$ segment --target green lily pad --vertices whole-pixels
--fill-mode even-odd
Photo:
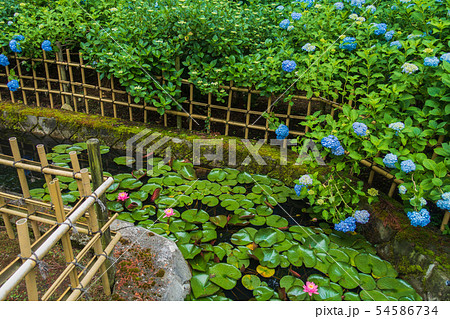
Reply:
[[[144,210],[139,210],[135,211],[131,214],[132,218],[136,221],[141,221],[146,220],[148,219],[150,215],[146,214],[146,211]]]
[[[162,189],[162,186],[160,184],[154,183],[150,183],[143,185],[140,189],[140,191],[143,191],[149,193],[149,194],[153,194],[153,192],[157,189]]]
[[[132,223],[134,223],[135,222],[133,218],[132,218],[130,213],[124,212],[118,215],[117,219],[125,221]]]
[[[266,217],[266,223],[267,225],[272,227],[279,228],[287,227],[288,225],[288,221],[284,218],[280,216],[276,215],[273,215]]]
[[[136,210],[140,210],[141,209],[143,205],[142,201],[138,200],[139,199],[128,198],[125,202],[124,207],[129,210],[132,211]]]
[[[346,253],[339,249],[330,249],[328,252],[329,255],[327,259],[331,262],[341,261],[340,262],[350,263],[350,258]]]
[[[254,242],[260,246],[261,247],[270,247],[272,246],[276,243],[283,241],[285,238],[285,234],[277,229],[271,228],[261,228],[263,229],[258,230],[256,234],[255,235]]]
[[[63,204],[66,205],[70,203],[74,203],[77,199],[74,195],[70,194],[62,194],[61,197],[63,201]]]
[[[269,300],[273,296],[275,292],[270,288],[265,286],[261,286],[253,290],[253,295],[257,301],[265,301]]]
[[[273,212],[273,210],[269,207],[265,205],[260,205],[256,207],[256,211],[259,216],[263,216],[265,217],[271,215]]]
[[[148,197],[149,194],[147,192],[140,190],[138,191],[133,192],[130,194],[130,198],[135,199],[137,199],[141,201],[145,201]]]
[[[123,189],[133,190],[139,188],[143,185],[143,183],[134,178],[129,178],[122,180],[120,183],[120,188]]]
[[[45,194],[45,190],[42,188],[35,188],[37,189],[32,189],[29,191],[31,196],[34,198],[39,199],[41,199]]]
[[[217,197],[213,196],[206,196],[202,199],[202,203],[209,206],[209,207],[213,207],[219,204],[219,199]]]
[[[245,194],[246,192],[246,191],[245,187],[239,186],[235,186],[234,188],[233,186],[232,192],[236,194]]]
[[[62,154],[53,157],[52,160],[53,163],[67,163],[71,162],[71,160],[69,154]]]
[[[219,263],[209,268],[209,273],[210,281],[214,283],[220,287],[227,290],[234,288],[237,282],[241,277],[241,273],[237,267],[227,264],[223,263]]]
[[[241,207],[245,209],[249,209],[253,207],[254,205],[255,204],[251,201],[247,199],[242,199],[240,200],[239,201],[240,207]]]
[[[175,198],[171,197],[164,196],[160,196],[156,201],[157,204],[161,206],[168,207],[173,207],[177,204],[177,200]]]
[[[217,215],[219,216],[211,217],[210,216],[210,221],[216,225],[222,228],[224,228],[228,222],[227,217],[224,215]]]
[[[147,170],[145,169],[138,169],[140,170],[135,170],[132,172],[132,176],[137,179],[138,179],[138,180],[147,175]]]
[[[372,273],[373,276],[378,277],[384,277],[387,273],[387,267],[383,260],[377,256],[370,254],[364,253],[360,253],[355,258],[355,262],[356,266],[361,272],[366,273]]]
[[[134,157],[122,156],[121,157],[117,157],[113,160],[116,164],[121,165],[129,166],[130,165],[134,164],[136,161]]]
[[[253,255],[257,258],[262,266],[269,268],[273,268],[277,267],[280,263],[281,261],[279,253],[274,249],[266,248],[258,248],[253,251]]]
[[[255,216],[255,217],[249,220],[252,225],[256,226],[260,226],[264,225],[266,221],[266,217],[260,216]]]
[[[181,185],[185,182],[183,178],[177,175],[172,175],[164,177],[163,182],[164,185],[169,186]]]
[[[119,182],[120,182],[125,179],[133,178],[133,176],[131,174],[127,173],[124,173],[120,174],[114,175],[114,181]]]
[[[225,199],[220,203],[222,207],[229,211],[233,211],[237,210],[240,206],[239,202],[233,199]]]
[[[114,182],[114,183],[110,185],[106,191],[108,193],[113,193],[117,191],[119,187],[120,183],[118,182]],[[76,186],[76,181],[75,184]],[[70,189],[70,184],[69,187]]]
[[[338,291],[334,289],[330,286],[319,286],[318,290],[318,294],[313,294],[313,299],[319,301],[341,301],[342,299],[342,294]]]
[[[70,144],[61,144],[59,145],[58,145],[52,148],[53,152],[58,153],[65,153],[66,149],[70,147],[72,147],[72,145]]]
[[[254,181],[252,177],[249,173],[246,172],[242,172],[238,174],[237,179],[238,183],[243,184],[253,183]]]
[[[181,218],[186,221],[192,223],[203,223],[209,220],[209,215],[204,210],[190,209],[182,213]]]
[[[389,301],[389,298],[380,291],[378,290],[362,290],[360,293],[361,300],[366,301]]]
[[[211,170],[207,177],[208,180],[212,182],[220,182],[225,180],[227,176],[227,172],[222,169],[216,168]]]
[[[182,254],[185,259],[192,259],[198,254],[201,252],[201,248],[192,244],[180,244],[182,245],[178,245],[178,247],[180,250]]]
[[[184,195],[183,194],[176,197],[176,198],[178,205],[178,207],[187,206],[191,205],[194,201],[190,196]]]
[[[197,180],[197,176],[192,164],[188,163],[183,163],[183,164],[179,170],[177,170],[180,175],[185,179],[193,181],[192,180]]]
[[[249,227],[242,229],[237,232],[231,236],[231,242],[236,245],[246,245],[253,242],[255,234],[256,234],[257,230],[253,228]]]
[[[241,280],[242,283],[245,288],[249,290],[253,290],[257,288],[261,285],[261,281],[258,276],[252,275],[244,275]]]
[[[397,299],[404,297],[408,297],[413,300],[422,300],[422,298],[418,295],[413,287],[402,279],[398,279],[389,277],[382,277],[377,282],[377,286],[385,295],[393,297]]]
[[[359,286],[361,281],[358,273],[354,267],[347,263],[343,262],[336,262],[332,263],[328,269],[328,273],[331,281],[339,283],[343,287],[347,289],[353,289]]]
[[[270,186],[268,185],[264,185],[258,184],[254,186],[253,185],[252,191],[253,193],[258,194],[271,195],[273,192]]]
[[[306,267],[311,268],[315,266],[317,262],[317,258],[314,254],[313,250],[309,249],[302,245],[296,244],[294,244],[293,246],[286,251],[286,255],[289,261],[295,266],[300,267],[304,263]]]
[[[212,295],[216,293],[216,292],[220,290],[220,287],[209,281],[209,275],[205,273],[201,273],[192,277],[190,282],[191,286],[192,292],[195,298],[198,298]]]
[[[361,300],[359,296],[360,295],[354,292],[347,292],[345,293],[344,294],[344,300],[347,301],[359,301]]]

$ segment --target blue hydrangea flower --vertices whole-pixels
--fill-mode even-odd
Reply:
[[[418,205],[421,206],[425,206],[427,205],[427,201],[422,197],[420,197],[418,201],[419,201]],[[416,196],[412,197],[409,201],[412,206],[415,206],[414,203],[416,201],[416,197],[414,197]]]
[[[341,221],[337,224],[335,224],[335,230],[345,232],[351,231],[351,232],[355,231],[356,227],[356,219],[353,217],[347,217],[345,220]]]
[[[365,136],[367,135],[367,131],[368,127],[364,123],[356,122],[352,125],[354,131],[356,135],[361,136]]]
[[[435,57],[426,57],[424,60],[424,65],[427,66],[436,67],[438,66],[440,62],[438,58],[434,56]]]
[[[411,2],[411,0],[400,0],[401,3],[407,3]]]
[[[323,147],[333,149],[338,147],[341,146],[339,141],[338,138],[332,135],[329,135],[329,136],[322,138],[321,143]]]
[[[289,129],[286,125],[282,124],[280,124],[278,128],[277,128],[275,132],[277,137],[277,139],[283,140],[284,139],[289,135]]]
[[[298,185],[297,183],[294,187],[294,189],[296,193],[297,196],[300,196],[302,188],[306,186],[302,185]]]
[[[394,129],[392,130],[396,131],[396,135],[398,135],[399,132],[404,129],[405,126],[403,122],[397,122],[389,124],[389,128]]]
[[[48,40],[44,40],[41,45],[41,48],[45,51],[52,51],[51,42]]]
[[[354,215],[355,221],[362,224],[366,224],[369,220],[370,216],[370,213],[366,210],[357,210]]]
[[[311,43],[306,43],[302,48],[302,50],[309,52],[314,52],[316,48],[317,47],[310,44]]]
[[[293,30],[294,28],[294,26],[293,25],[289,25],[286,30],[289,31]]]
[[[385,37],[386,41],[390,41],[393,37],[393,36],[395,33],[395,31],[393,30],[391,30],[385,33]]]
[[[415,163],[411,160],[404,160],[406,161],[402,161],[400,165],[401,166],[401,170],[406,173],[411,173],[409,172],[415,171],[416,167]]]
[[[302,175],[299,179],[300,186],[301,185],[307,186],[312,185],[313,181],[310,175],[306,174],[304,175]]]
[[[365,8],[368,10],[370,10],[371,13],[375,13],[376,11],[376,7],[374,5],[370,5]]]
[[[353,37],[345,37],[339,47],[342,49],[347,49],[345,50],[351,51],[355,49],[356,49],[357,45],[356,39]]]
[[[22,35],[15,35],[13,38],[13,40],[20,41],[22,41],[26,38]]]
[[[292,19],[295,20],[300,20],[302,16],[302,15],[301,13],[293,12],[291,15]]]
[[[404,185],[400,185],[398,189],[400,194],[406,194],[407,190],[407,189]]]
[[[3,66],[8,66],[10,64],[8,58],[3,54],[1,54],[0,57],[0,65]]]
[[[396,5],[392,5],[391,8],[392,11],[398,10],[398,7]]]
[[[362,8],[362,5],[365,4],[365,0],[351,0],[351,3],[349,3],[353,6],[355,6],[359,8]]]
[[[441,61],[445,61],[449,63],[450,63],[450,53],[447,53],[443,54],[440,58]]]
[[[387,24],[383,23],[378,23],[380,24],[375,24],[376,29],[377,28],[374,32],[375,35],[379,35],[384,34],[387,30]]]
[[[407,215],[410,220],[412,226],[416,227],[418,226],[423,227],[429,224],[430,222],[430,215],[428,211],[424,208],[419,211],[408,212]]]
[[[280,11],[284,10],[284,6],[280,5],[276,7],[276,10]]]
[[[450,201],[450,192],[445,192],[447,193],[443,193],[441,196],[442,199],[448,201]]]
[[[414,4],[409,4],[406,8],[408,9],[416,5]]]
[[[383,162],[386,167],[391,168],[395,168],[395,164],[396,164],[398,160],[397,156],[391,153],[389,153],[383,158]]]
[[[11,26],[13,23],[13,21],[9,21],[7,22],[8,26]]]
[[[7,83],[7,87],[8,87],[10,91],[14,92],[18,90],[19,88],[19,82],[16,80],[12,80]]]
[[[445,200],[441,199],[439,200],[438,200],[436,204],[437,206],[438,207],[444,210],[450,210],[450,200]]]
[[[338,146],[338,147],[332,149],[332,154],[338,156],[340,156],[344,154],[345,152],[344,148],[342,146]]]
[[[282,62],[282,67],[283,71],[287,72],[291,72],[295,70],[296,66],[296,65],[295,61],[290,60],[286,60]]]
[[[9,42],[9,46],[11,50],[12,51],[16,53],[18,53],[22,52],[22,50],[20,46],[20,43],[14,39]]]
[[[334,3],[335,8],[338,10],[343,10],[344,8],[344,3],[340,2],[336,2],[338,3]]]
[[[287,29],[290,24],[290,23],[289,19],[285,19],[281,21],[279,25],[281,27],[279,28],[286,29]]]
[[[392,46],[396,46],[398,50],[399,49],[402,48],[402,43],[401,45],[400,41],[394,41],[390,43],[391,48]]]
[[[307,7],[310,7],[314,4],[315,0],[297,0],[295,1],[307,4]]]

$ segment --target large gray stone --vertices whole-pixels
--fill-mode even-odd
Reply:
[[[190,291],[190,286],[191,272],[189,267],[175,243],[170,240],[141,227],[137,227],[130,223],[118,220],[115,220],[110,229],[121,233],[123,240],[118,244],[117,249],[121,251],[133,248],[143,251],[150,250],[152,257],[151,264],[153,269],[159,269],[160,279],[158,285],[147,288],[151,290],[147,295],[154,296],[154,299],[165,301],[183,301]],[[133,284],[131,283],[129,289],[134,290]],[[134,258],[134,256],[125,256],[125,258]]]

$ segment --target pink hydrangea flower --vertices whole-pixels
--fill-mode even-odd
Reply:
[[[120,201],[126,201],[129,197],[128,193],[124,192],[118,194],[118,198],[116,198]]]
[[[319,294],[318,291],[318,287],[315,283],[311,282],[306,282],[305,286],[304,284],[303,287],[303,291],[308,293],[311,297],[314,294]]]
[[[175,215],[175,214],[172,208],[168,208],[164,210],[165,216],[164,214],[163,218],[167,218],[172,216]]]

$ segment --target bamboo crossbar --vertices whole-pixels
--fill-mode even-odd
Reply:
[[[23,201],[24,203],[28,203],[34,205],[40,206],[42,208],[48,208],[49,210],[53,208],[53,206],[51,203],[47,203],[36,199],[29,198],[25,198],[22,196],[17,195],[3,192],[0,192],[0,197],[3,198],[16,201],[19,200]],[[64,207],[65,211],[70,211],[71,209],[67,207]]]
[[[0,288],[0,300],[5,300],[9,294],[14,288],[35,266],[37,264],[36,257],[41,260],[50,250],[71,228],[69,225],[74,223],[95,203],[97,198],[103,194],[114,181],[113,177],[108,177],[104,183],[94,191],[93,196],[86,197],[82,203],[74,210],[72,214],[65,219],[65,220],[34,253],[35,254],[25,261],[19,268]]]

